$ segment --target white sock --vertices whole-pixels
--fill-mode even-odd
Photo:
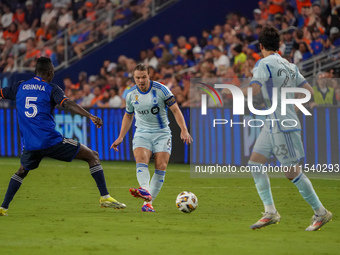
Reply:
[[[137,163],[136,166],[136,173],[138,182],[141,188],[146,189],[149,193],[150,189],[150,184],[149,186],[150,178],[150,174],[148,169],[148,165],[143,163]]]
[[[325,214],[326,210],[320,201],[315,191],[314,190],[312,185],[310,181],[306,175],[302,172],[297,176],[291,181],[296,185],[296,186],[299,190],[300,193],[309,205],[310,204],[314,211],[316,215],[321,216]]]
[[[164,182],[165,176],[166,171],[158,170],[156,169],[150,183],[150,193],[152,197],[152,201],[156,198],[158,194],[161,189]]]

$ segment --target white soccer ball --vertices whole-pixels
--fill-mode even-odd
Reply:
[[[197,198],[194,193],[186,191],[183,191],[177,196],[176,201],[176,205],[179,210],[185,213],[189,213],[193,211],[197,208],[198,202]]]

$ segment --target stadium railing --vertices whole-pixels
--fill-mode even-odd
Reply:
[[[64,60],[57,66],[55,68],[56,71],[67,67],[73,62],[79,59],[76,54],[72,55],[72,48],[69,43],[70,36],[67,31],[72,30],[76,33],[82,32],[92,25],[98,25],[107,19],[108,25],[106,28],[109,34],[101,40],[94,42],[91,46],[86,48],[82,53],[82,55],[85,55],[92,51],[103,44],[108,43],[112,41],[120,34],[124,32],[134,26],[155,15],[167,7],[171,4],[176,2],[179,0],[153,0],[149,6],[150,10],[147,17],[140,17],[136,19],[132,19],[130,23],[122,27],[117,34],[113,34],[112,28],[113,26],[113,19],[116,12],[120,9],[124,7],[128,3],[130,3],[135,0],[128,0],[120,5],[114,8],[108,10],[106,9],[102,9],[96,12],[96,20],[92,21],[85,19],[70,27],[66,29],[51,39],[44,43],[44,47],[46,46],[49,48],[56,48],[58,41],[58,39],[63,38],[64,54]],[[15,69],[19,72],[30,71],[34,71],[34,67],[24,67],[26,61],[28,62],[34,58],[29,58],[25,59],[25,54],[16,59],[15,64]],[[85,28],[80,27],[84,24],[86,24]]]

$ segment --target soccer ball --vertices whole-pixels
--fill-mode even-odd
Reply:
[[[176,201],[176,205],[179,210],[185,213],[189,213],[193,211],[197,208],[198,202],[197,197],[192,192],[184,191],[177,196]]]

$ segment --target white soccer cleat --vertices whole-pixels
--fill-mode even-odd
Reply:
[[[277,211],[275,214],[268,213],[266,212],[267,213],[262,213],[263,215],[263,217],[258,221],[254,224],[250,226],[250,228],[256,230],[254,229],[259,229],[266,226],[273,224],[278,224],[280,222],[281,218],[281,217]]]
[[[320,230],[321,227],[325,224],[330,221],[332,221],[332,213],[328,211],[326,211],[326,214],[322,216],[313,215],[312,219],[311,220],[311,225],[305,229],[307,230],[305,231],[313,231]]]

